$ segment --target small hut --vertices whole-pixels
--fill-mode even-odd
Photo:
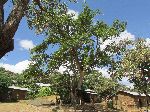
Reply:
[[[26,98],[27,92],[31,91],[27,88],[23,88],[14,86],[10,86],[8,87],[9,89],[9,96],[8,96],[10,100],[25,100]]]
[[[149,102],[149,101],[145,94],[140,94],[136,92],[124,91],[120,91],[115,95],[114,95],[112,99],[113,103],[113,107],[120,110],[127,110],[138,109],[144,107],[146,107]]]

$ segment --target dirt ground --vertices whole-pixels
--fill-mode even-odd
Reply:
[[[35,106],[26,104],[27,103],[22,103],[18,102],[16,103],[0,103],[0,112],[52,112],[52,110],[50,108],[40,107]]]
[[[49,106],[51,107],[47,106],[35,106],[28,103],[27,102],[29,101],[21,101],[19,102],[5,103],[0,103],[0,112],[75,112],[71,108],[65,107],[61,107],[57,110],[54,109],[57,107],[53,106]],[[93,111],[96,112],[111,112],[113,111],[108,111],[109,110],[105,111]],[[81,112],[81,110],[79,111],[78,109],[77,112]],[[87,112],[92,112],[90,111],[89,111]]]
[[[0,103],[0,112],[74,112],[74,108],[73,107],[69,107],[65,105],[66,106],[58,106],[52,105],[54,106],[45,105],[41,105],[41,103],[44,103],[45,104],[50,102],[45,102],[45,100],[37,99],[35,100],[26,100],[17,102],[5,103]],[[107,109],[103,109],[105,108],[99,106],[99,104],[97,105],[99,109],[96,111],[92,111],[93,112],[122,112],[124,111],[119,111]],[[89,111],[86,112],[91,112],[91,110],[91,109],[89,110],[88,107],[90,106],[86,105],[84,106],[83,105],[83,109],[85,107],[87,111],[88,108]],[[76,112],[82,112],[82,111],[81,107],[79,110],[78,108]],[[133,111],[136,112],[140,112],[138,111]],[[131,112],[133,112],[132,110]]]
[[[23,100],[16,102],[4,103],[0,103],[0,112],[74,112],[76,109],[76,112],[84,112],[82,111],[91,112],[117,112],[119,111],[111,110],[107,108],[104,107],[106,107],[105,104],[96,103],[93,105],[89,104],[79,105],[73,105],[75,106],[69,105],[64,105],[61,103],[59,103],[63,105],[55,105],[56,100],[56,96],[54,95],[50,95],[52,96],[40,97],[34,99],[28,100]]]
[[[42,106],[33,106],[33,105],[22,102],[14,102],[12,103],[0,103],[0,112],[74,112],[74,110],[66,108],[66,107],[64,108],[63,106],[63,109],[61,108],[57,110],[53,110],[53,109],[52,107]],[[117,111],[104,110],[106,111],[103,110],[103,111],[91,111],[93,112],[115,112]],[[82,112],[81,110],[77,110],[76,112]],[[88,111],[86,112],[92,112]]]

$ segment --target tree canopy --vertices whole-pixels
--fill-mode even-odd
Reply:
[[[121,64],[120,64],[116,73],[115,72],[116,77],[128,77],[130,82],[134,83],[134,87],[140,91],[138,92],[147,93],[149,91],[149,87],[150,73],[150,47],[147,45],[145,40],[143,39],[137,39],[133,44],[131,48],[126,51],[121,60]]]
[[[33,27],[39,33],[44,33],[46,38],[45,39],[41,44],[35,47],[32,51],[33,70],[33,74],[39,74],[41,70],[42,71],[45,71],[47,74],[56,70],[62,65],[66,66],[69,70],[73,71],[73,73],[77,75],[78,73],[80,76],[78,86],[80,89],[84,78],[84,75],[92,71],[94,67],[98,67],[107,66],[113,61],[112,54],[119,54],[122,47],[121,46],[113,45],[107,45],[104,51],[101,48],[102,43],[108,39],[114,38],[119,35],[119,34],[125,30],[126,23],[124,22],[120,22],[119,20],[115,20],[112,25],[108,25],[102,21],[98,21],[94,24],[94,18],[98,13],[97,9],[96,11],[91,10],[88,6],[84,6],[83,10],[79,15],[77,19],[73,19],[74,14],[67,14],[67,8],[63,5],[56,7],[52,8],[47,5],[49,4],[46,4],[47,8],[47,10],[43,12],[39,15],[39,11],[35,10],[36,5],[35,4],[31,5],[31,9],[29,15],[29,22],[32,28]],[[57,50],[53,53],[49,53],[49,49],[53,46],[54,46],[56,45],[58,46],[58,50]],[[58,10],[58,8],[64,6],[63,10]]]
[[[107,78],[102,75],[103,74],[97,71],[94,71],[94,72],[85,76],[83,86],[86,88],[84,89],[92,88],[97,94],[98,92],[98,96],[102,99],[102,98],[105,99],[109,98],[113,95],[117,93],[118,91],[123,90],[121,91],[128,90],[130,89],[128,88],[124,85],[120,84],[116,81],[115,81],[111,78]]]
[[[13,83],[12,78],[14,74],[10,72],[5,70],[4,68],[0,68],[0,93],[2,93],[6,91],[8,87],[9,86]]]

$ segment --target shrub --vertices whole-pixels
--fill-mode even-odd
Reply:
[[[54,93],[50,87],[41,87],[38,92],[37,97],[39,97],[48,96],[54,94]]]

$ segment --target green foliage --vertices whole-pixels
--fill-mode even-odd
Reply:
[[[115,76],[120,78],[121,77],[128,77],[130,82],[134,83],[135,89],[136,89],[140,92],[145,93],[149,91],[150,91],[149,88],[150,87],[149,83],[150,75],[149,76],[150,70],[150,46],[149,48],[146,44],[146,41],[143,39],[137,39],[139,40],[135,40],[135,42],[133,44],[133,48],[127,50],[122,58],[120,65],[117,66],[119,66],[117,72],[116,70]]]
[[[37,30],[37,32],[43,33],[45,32],[46,37],[43,42],[39,45],[32,49],[32,59],[33,63],[31,69],[32,74],[39,74],[39,72],[44,71],[47,73],[54,72],[62,65],[65,63],[68,69],[72,70],[75,74],[79,74],[83,73],[85,74],[89,72],[95,67],[100,67],[104,66],[109,65],[112,63],[113,59],[111,54],[119,54],[122,47],[121,46],[113,45],[107,46],[105,50],[102,50],[100,47],[104,41],[108,39],[113,38],[118,35],[125,30],[126,23],[125,22],[121,22],[118,20],[114,21],[112,25],[108,25],[102,21],[97,21],[95,25],[93,22],[94,17],[98,14],[98,11],[94,11],[92,10],[87,6],[85,6],[83,10],[79,15],[77,19],[73,19],[72,15],[67,14],[67,10],[66,8],[62,8],[56,7],[52,8],[47,6],[47,10],[38,15],[39,14],[38,10],[35,9],[36,5],[34,4],[30,6],[29,15],[28,17],[29,25]],[[53,48],[54,45],[58,45],[60,48],[53,53],[51,54],[47,53],[49,48]],[[49,5],[47,2],[45,5]],[[41,31],[39,30],[42,29]]]
[[[36,32],[37,33],[48,32],[49,27],[53,25],[56,20],[59,22],[58,20],[60,19],[61,21],[61,19],[60,15],[64,14],[66,11],[66,5],[64,3],[60,3],[59,0],[43,0],[40,2],[42,6],[42,10],[39,6],[40,5],[36,3],[38,2],[33,2],[29,5],[28,16],[27,14],[29,26],[32,28],[35,28]],[[51,20],[51,24],[50,22]]]
[[[30,74],[28,74],[28,69],[23,72],[24,73],[14,75],[14,79],[13,77],[14,81],[13,83],[15,86],[28,88],[32,91],[28,92],[26,99],[27,97],[27,99],[31,99],[35,98],[38,93],[39,87],[40,86],[36,85],[37,79],[36,78],[38,77],[34,78],[34,75]]]
[[[49,87],[42,87],[38,90],[38,94],[35,96],[39,97],[48,96],[54,94],[51,88]]]
[[[29,70],[25,70],[24,72],[20,74],[16,74],[14,77],[14,85],[21,87],[34,88],[35,88],[35,82],[33,77],[30,73],[30,78],[28,72],[27,71]]]
[[[31,89],[30,90],[32,91],[28,92],[27,97],[27,99],[33,99],[37,97],[38,96],[40,87],[38,86],[34,83],[29,83],[27,87]]]
[[[120,90],[124,90],[126,88],[122,87],[124,86],[118,83],[119,82],[114,81],[110,78],[106,78],[103,76],[102,75],[100,72],[96,71],[94,71],[94,72],[85,76],[84,80],[85,80],[83,84],[85,88],[86,89],[91,88],[98,93],[98,94],[101,99],[103,98],[110,97],[112,95],[113,95]]]
[[[13,81],[12,83],[12,76],[10,75],[14,74],[10,72],[5,70],[4,68],[0,68],[0,93],[2,93],[6,91],[7,91],[8,87],[12,85]]]
[[[104,97],[110,95],[114,91],[117,84],[111,80],[106,80],[102,77],[98,80],[99,84],[95,82],[97,82],[97,78],[96,74],[91,74],[95,67],[105,67],[107,66],[111,68],[113,64],[117,62],[116,57],[122,57],[122,52],[126,48],[126,44],[131,42],[121,42],[118,44],[111,43],[113,44],[108,45],[103,50],[101,47],[105,41],[112,39],[116,37],[125,30],[126,24],[125,22],[120,22],[119,20],[115,20],[111,26],[102,21],[94,21],[95,16],[100,13],[98,10],[94,11],[87,6],[83,6],[83,11],[79,14],[77,19],[75,19],[73,14],[68,14],[67,12],[68,10],[66,4],[60,3],[56,0],[53,3],[53,7],[51,0],[45,0],[41,1],[44,10],[42,10],[36,5],[38,4],[33,3],[29,6],[28,15],[28,20],[29,26],[35,30],[37,34],[44,34],[45,38],[42,43],[41,43],[31,50],[31,54],[32,62],[33,62],[30,66],[29,74],[31,74],[37,78],[37,80],[42,80],[38,77],[41,75],[50,76],[50,80],[53,88],[52,89],[61,96],[61,98],[65,100],[71,98],[71,92],[75,93],[76,88],[80,89],[83,83],[88,87],[92,86],[96,91]],[[72,80],[70,75],[65,74],[61,75],[57,75],[55,73],[62,65],[66,67],[69,71],[73,71]],[[93,76],[93,82],[87,81]],[[51,52],[51,49],[54,49],[54,52]],[[51,76],[48,74],[55,74]]]
[[[28,81],[25,77],[24,74],[17,74],[15,77],[15,83],[13,83],[17,86],[22,87],[26,87],[28,83]]]
[[[66,101],[64,102],[66,103],[70,101],[70,96],[71,82],[71,78],[69,74],[61,74],[56,72],[56,73],[51,74],[49,78],[50,84],[53,86],[51,86],[53,90],[54,92],[55,90],[55,93],[59,95],[62,101]]]
[[[68,89],[69,87],[69,82],[68,78],[69,79],[68,75],[65,74],[55,73],[48,75],[50,74],[43,74],[37,75],[29,74],[28,69],[27,70],[17,76],[16,77],[16,81],[15,85],[17,85],[21,87],[26,87],[31,89],[32,91],[28,93],[28,97],[29,99],[32,98],[43,96],[45,96],[53,94],[58,94],[60,95],[62,99],[67,98],[68,98],[67,96],[69,93]],[[40,87],[35,83],[40,83],[51,84],[51,87],[46,88],[44,87]]]
[[[4,88],[8,88],[6,87],[10,86],[11,82],[10,78],[4,74],[0,74],[0,87],[1,89]]]

